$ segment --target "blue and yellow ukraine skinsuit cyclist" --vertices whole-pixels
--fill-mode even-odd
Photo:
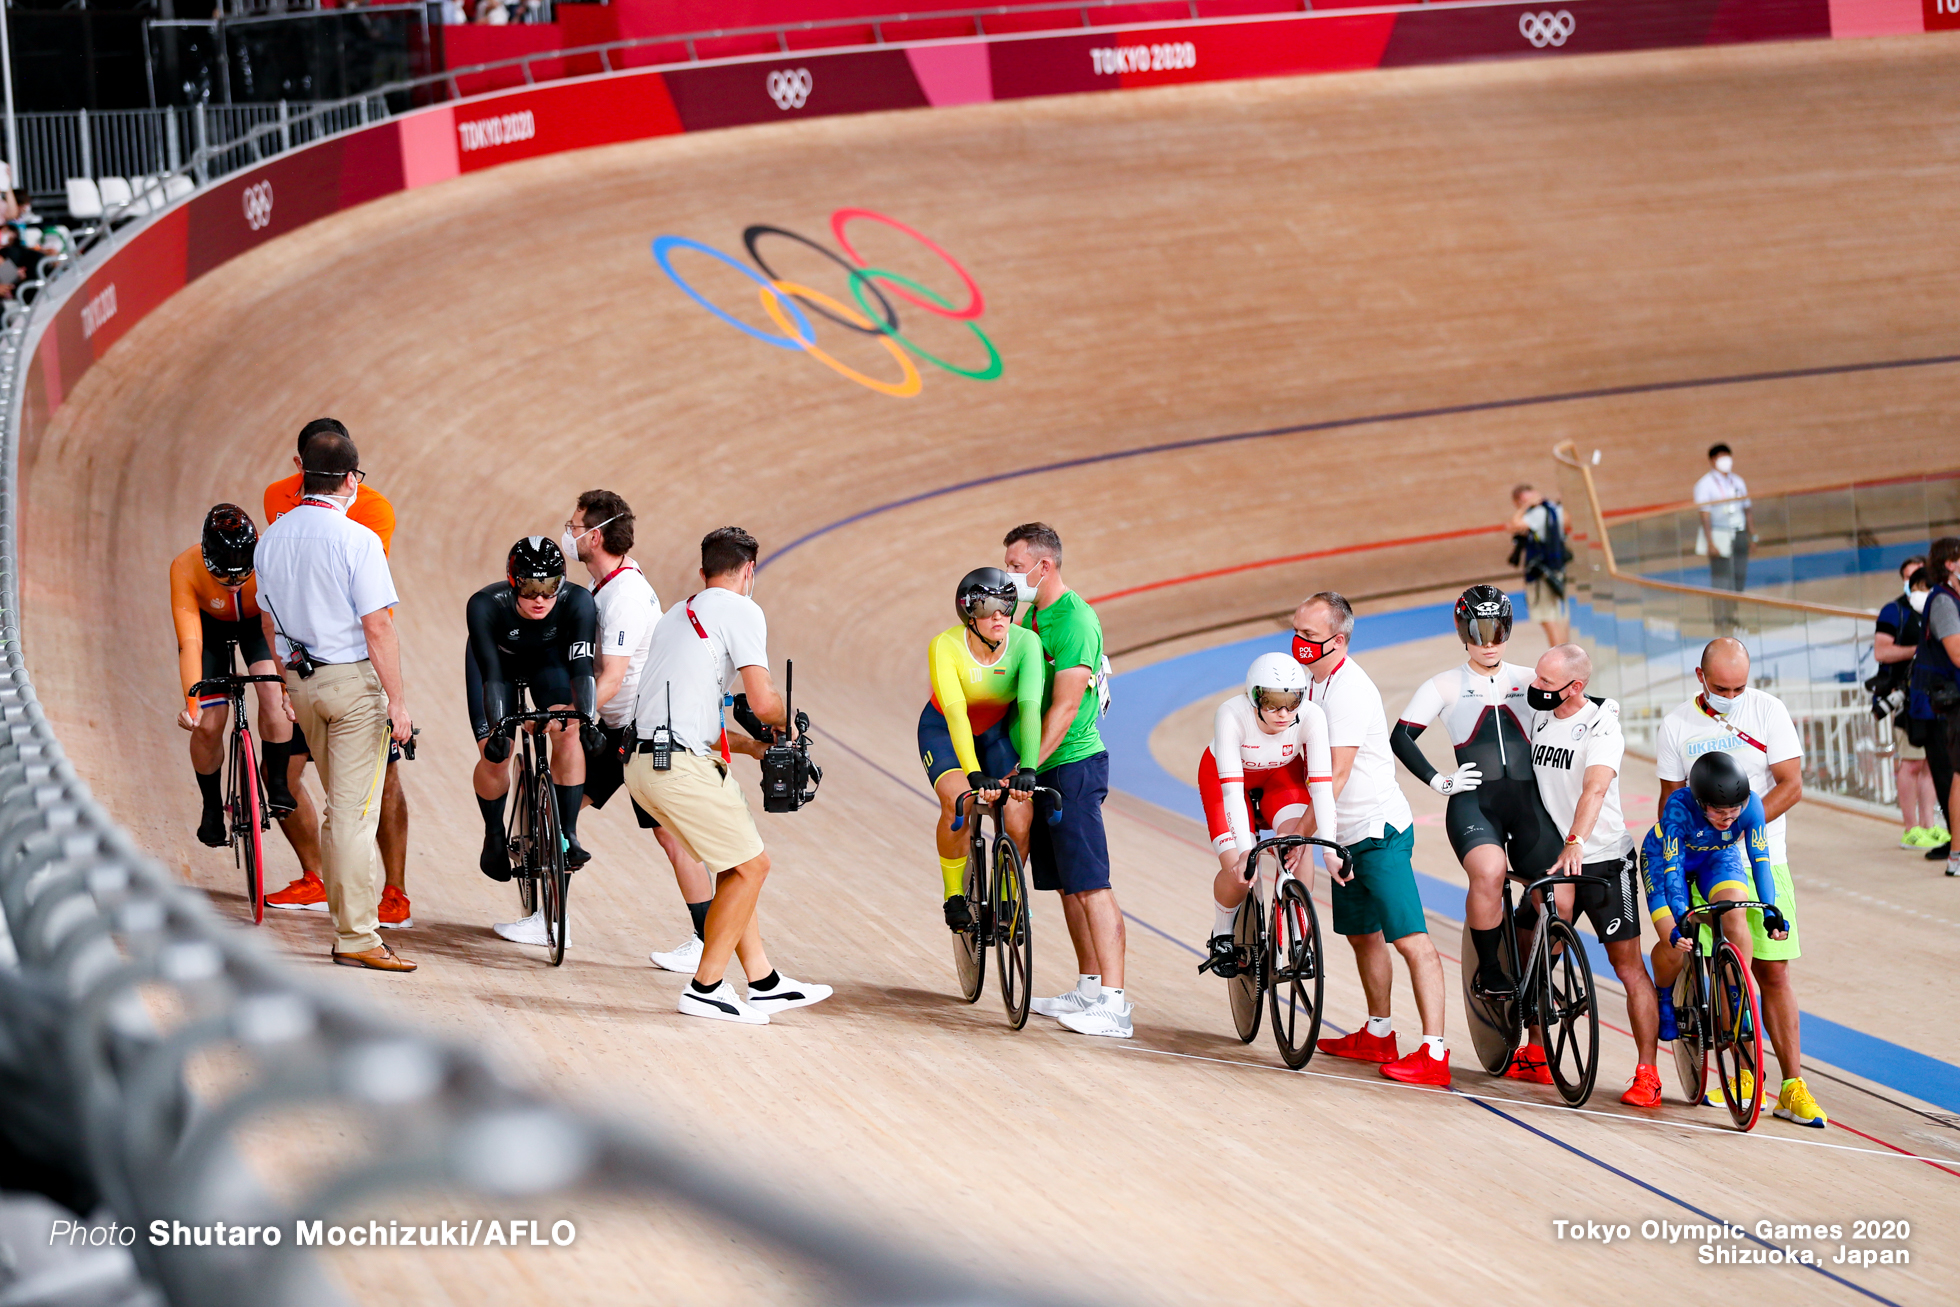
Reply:
[[[1032,770],[1037,763],[1041,732],[1044,663],[1040,638],[1032,631],[1010,625],[1004,643],[991,662],[981,662],[969,648],[966,625],[960,623],[938,634],[929,645],[930,699],[921,714],[918,727],[920,757],[931,785],[953,769],[969,776],[976,772],[997,779],[1011,775],[1018,765]],[[939,857],[947,898],[963,894],[965,856],[950,859]]]
[[[1659,822],[1646,834],[1641,851],[1641,869],[1650,915],[1655,922],[1662,950],[1671,946],[1674,933],[1691,908],[1711,901],[1717,891],[1731,887],[1766,903],[1776,903],[1774,873],[1769,859],[1766,815],[1759,797],[1752,793],[1735,822],[1725,830],[1716,830],[1686,785],[1669,796]],[[1676,1038],[1671,985],[1658,985],[1662,1040]],[[1701,926],[1704,950],[1713,944],[1707,925]]]

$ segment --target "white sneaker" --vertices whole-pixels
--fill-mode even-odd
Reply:
[[[758,992],[751,984],[747,996],[747,1004],[759,1011],[770,1013],[812,1005],[830,997],[834,991],[831,986],[817,983],[797,981],[778,972],[778,984],[770,991]]]
[[[1079,1012],[1062,1015],[1059,1020],[1062,1026],[1078,1033],[1113,1038],[1131,1038],[1134,1033],[1132,1018],[1133,1004],[1098,1001]]]
[[[707,994],[698,994],[691,984],[683,988],[676,1007],[680,1014],[752,1025],[768,1025],[770,1018],[766,1012],[758,1010],[743,999],[726,977]]]
[[[515,922],[493,924],[493,929],[497,935],[512,942],[537,947],[547,947],[550,943],[549,933],[540,909],[529,917]],[[568,937],[565,946],[569,947]]]
[[[664,970],[692,975],[698,968],[703,950],[703,942],[698,935],[691,935],[685,943],[667,952],[652,951],[649,956],[653,965]]]
[[[1030,1010],[1035,1014],[1058,1019],[1069,1015],[1081,1013],[1099,1002],[1100,985],[1085,990],[1081,987],[1050,998],[1033,998],[1030,1002]]]

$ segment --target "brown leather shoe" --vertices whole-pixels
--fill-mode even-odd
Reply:
[[[344,953],[336,950],[331,954],[334,964],[392,972],[413,972],[418,965],[397,955],[385,942],[371,950],[355,953]]]

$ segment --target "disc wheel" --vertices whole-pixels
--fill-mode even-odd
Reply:
[[[1011,839],[1002,838],[995,840],[994,877],[995,929],[999,985],[1010,1028],[1018,1030],[1024,1027],[1030,1010],[1032,986],[1032,935],[1026,878],[1018,850]]]
[[[1726,938],[1717,945],[1711,994],[1716,1034],[1712,1050],[1721,1094],[1737,1130],[1751,1131],[1759,1118],[1763,1093],[1763,1066],[1760,1007],[1752,976]],[[1742,1076],[1748,1076],[1747,1094],[1742,1092]]]
[[[514,799],[507,834],[507,849],[514,851],[517,862],[516,878],[521,910],[526,917],[538,911],[535,850],[537,844],[531,828],[532,777],[528,750],[519,754],[510,793]]]
[[[249,731],[234,732],[232,744],[232,809],[235,858],[244,875],[245,886],[255,924],[263,922],[264,838],[266,822],[261,781],[258,770],[256,754]]]
[[[1491,1076],[1503,1075],[1523,1037],[1521,1009],[1515,998],[1494,998],[1477,995],[1473,983],[1478,964],[1474,940],[1467,922],[1463,929],[1461,949],[1461,981],[1467,1025],[1479,1063]],[[1501,950],[1504,971],[1516,982],[1508,949]]]
[[[1594,1090],[1598,1066],[1598,1004],[1590,962],[1578,936],[1570,924],[1555,917],[1549,923],[1549,949],[1542,954],[1545,960],[1539,988],[1547,1065],[1557,1089],[1567,1106],[1582,1107]]]
[[[952,932],[954,960],[962,997],[969,1004],[976,1002],[983,991],[990,926],[986,890],[986,872],[982,847],[970,841],[962,891],[967,902],[970,923],[964,930]]]
[[[538,864],[537,897],[546,932],[548,962],[555,967],[561,965],[565,953],[569,878],[566,843],[561,830],[555,790],[547,774],[541,770],[537,780],[537,809],[541,817]]]
[[[1235,917],[1233,934],[1238,972],[1228,983],[1228,993],[1235,1029],[1242,1042],[1249,1043],[1257,1036],[1261,1020],[1265,979],[1264,912],[1256,884]]]
[[[1698,955],[1689,959],[1673,986],[1673,1000],[1676,1014],[1677,1036],[1673,1043],[1674,1060],[1684,1099],[1691,1104],[1701,1104],[1706,1087],[1707,1053],[1701,1029],[1702,1005],[1701,985],[1702,961]]]
[[[1314,902],[1303,883],[1289,878],[1282,885],[1276,899],[1267,968],[1272,1029],[1282,1060],[1292,1070],[1305,1066],[1315,1052],[1321,1021],[1324,981],[1321,936]]]

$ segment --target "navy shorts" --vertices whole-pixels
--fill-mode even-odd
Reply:
[[[1029,847],[1033,888],[1077,894],[1110,887],[1110,863],[1102,810],[1108,791],[1109,760],[1106,751],[1038,773],[1038,783],[1061,794],[1062,816],[1053,826],[1046,820],[1053,800],[1036,795],[1036,817],[1032,824]]]
[[[917,730],[919,753],[930,785],[935,785],[940,776],[960,769],[946,719],[942,712],[929,700],[922,711]],[[1014,746],[1008,728],[1006,717],[974,737],[975,751],[980,765],[990,777],[1001,778],[1011,775],[1019,767],[1019,754]]]

